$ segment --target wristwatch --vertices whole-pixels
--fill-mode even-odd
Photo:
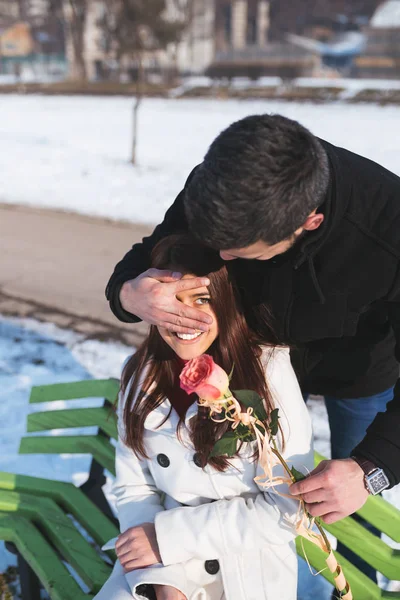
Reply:
[[[364,473],[364,483],[367,490],[370,494],[375,495],[379,494],[390,486],[390,483],[384,471],[380,468],[375,465],[370,461],[364,458],[355,456],[350,456],[362,469]]]

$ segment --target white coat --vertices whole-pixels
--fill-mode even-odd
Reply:
[[[124,600],[145,598],[140,592],[140,584],[166,584],[177,588],[190,600],[296,600],[297,582],[297,560],[292,526],[298,507],[298,501],[277,494],[274,490],[261,488],[253,480],[260,472],[257,462],[249,459],[255,447],[251,442],[223,473],[207,466],[203,469],[196,465],[195,453],[186,428],[182,429],[182,444],[176,437],[178,417],[174,410],[162,426],[158,427],[170,410],[170,403],[167,399],[146,418],[144,438],[148,459],[140,460],[122,441],[124,433],[120,417],[120,437],[117,448],[115,492],[121,532],[146,522],[154,522],[163,564],[125,574],[118,560],[111,576],[94,600]],[[263,353],[267,381],[276,407],[280,408],[281,424],[285,439],[284,456],[289,465],[305,473],[313,468],[312,434],[310,419],[291,365],[288,349],[265,349]],[[197,411],[197,403],[188,410],[186,424]],[[275,489],[287,494],[287,487],[281,485]],[[120,403],[120,416],[124,403],[123,398]],[[273,472],[279,475],[280,465]]]

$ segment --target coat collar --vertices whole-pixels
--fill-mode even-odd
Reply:
[[[314,232],[308,232],[304,239],[293,249],[297,252],[293,263],[298,267],[308,259],[312,259],[327,240],[333,231],[337,229],[347,210],[350,197],[352,193],[352,186],[351,177],[349,177],[349,170],[348,163],[355,155],[344,149],[337,147],[322,139],[318,138],[327,155],[329,166],[329,182],[325,200],[317,211],[324,214],[325,219],[321,226]]]
[[[179,416],[172,407],[168,398],[165,398],[163,402],[146,417],[144,424],[145,430],[156,432],[162,432],[163,434],[175,437],[179,420]],[[185,424],[188,429],[189,427],[189,422],[191,418],[197,414],[198,408],[197,402],[196,402],[190,406],[185,417]]]

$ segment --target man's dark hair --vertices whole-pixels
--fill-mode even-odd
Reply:
[[[223,250],[246,247],[261,240],[272,245],[289,238],[305,221],[308,215],[324,202],[329,181],[328,158],[319,140],[309,131],[297,122],[279,115],[252,115],[234,123],[219,135],[211,145],[202,163],[195,171],[187,186],[185,196],[185,209],[191,231],[199,239],[214,249]]]

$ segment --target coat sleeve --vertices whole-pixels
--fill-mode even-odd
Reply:
[[[145,460],[139,459],[133,451],[124,443],[125,433],[123,422],[123,416],[124,398],[120,395],[118,407],[118,441],[116,451],[116,478],[113,488],[113,492],[116,497],[116,506],[121,532],[125,532],[129,528],[141,525],[147,522],[154,522],[155,516],[165,510],[162,499],[161,493],[157,488]],[[142,593],[143,586],[157,584],[169,585],[178,589],[188,598],[196,588],[196,584],[187,577],[186,569],[184,564],[179,564],[168,566],[158,564],[151,567],[136,570],[126,574],[125,578],[134,598],[138,600],[145,597]],[[116,537],[102,548],[105,549],[115,547]]]
[[[295,498],[285,498],[279,494],[288,494],[287,486],[276,486],[276,491],[260,489],[260,493],[245,497],[241,496],[230,499],[223,499],[196,507],[183,507],[157,514],[155,518],[156,533],[162,559],[164,565],[174,564],[191,558],[206,559],[218,558],[228,554],[250,551],[268,544],[277,545],[286,544],[296,537],[293,526],[299,505]],[[289,464],[304,472],[313,468],[312,434],[310,419],[290,362],[289,351],[285,349],[278,349],[264,356],[267,362],[266,373],[276,407],[280,409],[282,427],[285,440],[284,457]],[[275,474],[279,473],[280,467],[276,467]]]
[[[144,461],[137,458],[133,451],[125,445],[123,440],[119,438],[116,450],[116,478],[113,488],[113,492],[116,498],[116,506],[120,525],[120,529],[123,533],[128,529],[142,524],[146,522],[154,522],[155,515],[160,511],[164,510],[161,499],[161,494],[157,489],[150,473]]]
[[[143,238],[142,242],[135,244],[132,248],[116,266],[106,288],[106,297],[109,302],[111,310],[120,321],[127,322],[139,322],[140,318],[125,311],[120,302],[119,296],[122,285],[127,281],[135,278],[145,271],[150,267],[150,259],[151,253],[156,244],[163,238],[174,233],[187,232],[188,228],[184,210],[184,189],[177,197],[175,201],[166,214],[162,223],[158,225],[150,236]],[[186,182],[185,187],[191,179],[196,169],[194,169]]]
[[[371,461],[377,466],[383,469],[389,480],[391,488],[400,483],[400,380],[398,379],[395,387],[393,400],[388,403],[386,412],[378,414],[367,430],[366,436],[350,454],[354,455],[360,455]],[[399,273],[392,291],[389,296],[387,304],[389,319],[394,332],[396,341],[395,350],[396,359],[400,364],[400,266]]]

